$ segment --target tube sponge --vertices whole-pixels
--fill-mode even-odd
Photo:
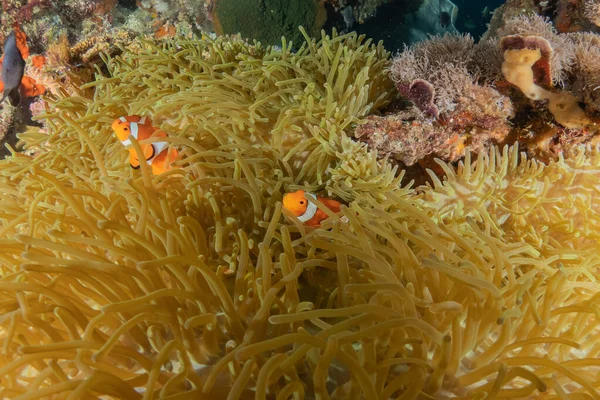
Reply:
[[[549,109],[558,123],[568,128],[583,128],[593,124],[579,105],[579,99],[567,92],[552,92],[540,86],[536,82],[543,82],[547,84],[551,83],[548,58],[551,51],[551,47],[548,41],[540,37],[534,36],[526,36],[512,35],[503,37],[500,41],[500,46],[504,53],[504,61],[502,65],[502,71],[507,81],[518,87],[524,95],[533,100],[547,100]],[[536,76],[533,71],[540,71]]]

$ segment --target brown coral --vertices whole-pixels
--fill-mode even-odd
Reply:
[[[600,0],[586,0],[584,3],[584,16],[597,26],[600,26]]]
[[[511,131],[511,126],[508,120],[514,113],[511,101],[506,97],[498,94],[496,90],[488,86],[481,86],[465,79],[463,87],[458,89],[460,94],[455,97],[456,106],[453,111],[445,114],[437,120],[426,117],[417,107],[384,116],[369,116],[366,123],[357,127],[354,136],[366,142],[382,155],[390,155],[407,166],[413,165],[418,161],[431,155],[449,161],[456,161],[463,157],[467,146],[475,153],[488,150],[492,144],[502,143]]]
[[[71,60],[76,61],[91,62],[100,60],[100,53],[108,53],[112,55],[119,53],[121,51],[118,45],[125,45],[130,43],[134,36],[132,32],[125,30],[118,30],[117,32],[110,34],[105,34],[97,36],[93,36],[83,40],[73,46],[70,51]]]
[[[491,83],[504,79],[500,68],[503,58],[502,53],[499,47],[499,41],[496,37],[491,39],[482,39],[473,46],[472,56],[468,64],[469,70],[472,70],[482,81]]]
[[[372,148],[376,149],[380,155],[389,155],[407,166],[411,166],[421,159],[437,150],[444,148],[450,137],[447,131],[439,131],[432,120],[428,119],[423,120],[419,119],[420,113],[413,109],[386,116],[368,116],[365,124],[359,125],[354,132],[355,137],[367,143]]]
[[[600,35],[586,32],[571,34],[568,37],[574,45],[576,62],[573,75],[575,79],[571,87],[572,91],[584,101],[590,111],[596,114],[600,114]]]

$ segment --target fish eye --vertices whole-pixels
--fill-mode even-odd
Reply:
[[[304,199],[303,201],[302,199],[300,202],[301,205],[304,205],[305,203]]]
[[[123,129],[126,131],[129,129],[126,127]]]

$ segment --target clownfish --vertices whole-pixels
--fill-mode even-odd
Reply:
[[[322,221],[329,217],[328,215],[317,207],[314,203],[308,201],[308,198],[319,201],[334,213],[340,212],[341,203],[335,200],[316,196],[303,190],[299,190],[295,192],[288,193],[283,196],[283,207],[292,213],[303,223],[308,226],[315,227],[319,227]]]
[[[132,168],[136,169],[140,169],[140,161],[136,152],[131,143],[129,136],[133,136],[136,140],[141,141],[153,137],[167,137],[165,132],[153,126],[149,117],[141,117],[137,115],[121,117],[113,121],[111,127],[120,141],[129,151],[129,161]],[[177,150],[173,148],[169,148],[169,142],[154,142],[147,144],[141,145],[142,151],[146,162],[152,169],[153,175],[158,175],[172,168],[171,164],[177,159],[179,154]]]

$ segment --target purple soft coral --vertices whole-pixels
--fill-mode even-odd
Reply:
[[[439,115],[439,109],[434,103],[435,91],[434,87],[428,81],[421,79],[415,79],[410,84],[406,84],[399,82],[396,85],[399,92],[405,97],[411,101],[424,113],[432,116],[436,119]]]

